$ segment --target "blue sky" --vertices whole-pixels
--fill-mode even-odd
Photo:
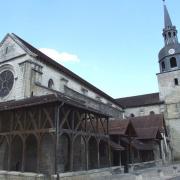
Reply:
[[[60,59],[59,62],[68,68],[105,92],[115,98],[150,93],[158,91],[158,87],[156,75],[159,71],[158,62],[158,52],[163,46],[162,30],[163,26],[163,8],[161,0],[133,0],[129,1],[125,0],[68,0],[7,0],[1,2],[1,8],[0,13],[1,21],[0,36],[1,40],[7,33],[13,32],[38,48],[43,48],[55,53]],[[180,4],[180,0],[167,0],[167,4],[173,24],[180,30],[180,15],[179,10]]]

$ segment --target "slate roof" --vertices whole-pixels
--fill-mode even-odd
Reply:
[[[104,97],[118,106],[120,106],[120,104],[115,101],[115,99],[105,93],[88,82],[68,69],[63,66],[40,51],[24,40],[15,34],[13,33],[9,35],[12,37],[15,37],[19,41],[27,48],[33,53],[37,55],[37,57],[36,58],[40,60],[40,61],[49,65],[52,66],[57,69],[61,72],[73,79],[77,81],[81,84],[86,86],[91,90]]]
[[[124,107],[125,108],[139,107],[143,106],[147,106],[154,105],[162,104],[165,102],[161,101],[160,101],[159,97],[159,93],[153,93],[151,94],[147,94],[143,95],[135,96],[120,98],[116,99],[116,100],[119,104],[120,105]]]

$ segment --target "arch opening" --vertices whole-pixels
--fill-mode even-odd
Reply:
[[[68,135],[64,134],[60,136],[59,141],[58,156],[58,172],[65,172],[70,171],[70,139]]]
[[[74,151],[73,156],[73,170],[76,171],[81,171],[86,169],[86,145],[85,140],[82,136],[78,135],[80,136],[77,136],[73,143],[73,147]]]
[[[177,62],[175,57],[171,57],[173,58],[170,58],[170,64],[171,68],[177,67]]]
[[[0,169],[3,170],[8,170],[8,160],[7,162],[8,158],[8,155],[9,147],[6,139],[4,138],[6,137],[3,137],[0,143]]]
[[[37,170],[37,140],[35,136],[34,135],[30,135],[26,140],[25,145],[26,149],[25,150],[25,172],[36,172]]]
[[[98,167],[98,149],[97,140],[93,137],[92,136],[89,140],[88,145],[88,165],[89,169],[97,169]]]
[[[39,168],[41,173],[48,174],[53,174],[54,172],[54,148],[53,148],[54,146],[53,139],[51,135],[47,134],[45,134],[41,140],[40,147],[40,163]]]
[[[13,171],[21,171],[22,169],[22,160],[23,148],[23,144],[22,139],[18,136],[16,136],[13,140],[11,146],[11,159],[10,163],[11,161],[10,170]]]
[[[99,149],[100,163],[100,167],[103,168],[108,167],[109,163],[109,157],[108,156],[109,152],[108,147],[108,143],[104,141],[100,141],[99,145]]]

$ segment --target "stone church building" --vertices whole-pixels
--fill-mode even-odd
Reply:
[[[157,150],[157,154],[164,145],[170,144],[170,150],[174,160],[180,160],[180,134],[179,132],[180,126],[180,45],[178,42],[176,27],[172,25],[172,23],[165,4],[164,9],[165,26],[163,32],[164,41],[165,45],[159,53],[159,59],[160,71],[157,75],[159,87],[159,93],[124,98],[114,99],[105,93],[44,54],[21,38],[14,34],[7,34],[0,44],[0,170],[43,173],[46,174],[55,174],[63,172],[88,170],[109,167],[114,163],[120,166],[120,162],[115,158],[113,163],[112,157],[124,157],[122,153],[131,154],[131,143],[127,142],[132,137],[137,137],[139,133],[139,139],[136,138],[132,144],[135,149],[140,151],[147,152],[149,160],[152,160],[152,146],[156,140],[160,144],[162,140],[164,144]],[[150,128],[153,130],[151,136],[146,132],[144,128]],[[146,133],[146,139],[144,139],[143,131]],[[143,126],[143,117],[145,122],[146,127]],[[146,153],[142,153],[142,157],[146,156]],[[120,144],[121,139],[125,145]],[[121,138],[116,141],[117,137]],[[140,120],[136,117],[141,117]]]

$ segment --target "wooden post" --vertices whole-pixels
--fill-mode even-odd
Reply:
[[[37,173],[41,172],[40,171],[40,138],[38,138],[37,147]]]
[[[119,151],[119,166],[121,166],[121,151]],[[121,145],[120,135],[119,137],[118,135],[118,144]]]
[[[60,180],[60,177],[58,172],[57,161],[57,157],[58,157],[57,155],[59,147],[59,131],[60,121],[59,123],[60,118],[59,115],[60,109],[64,104],[64,102],[62,102],[61,105],[59,105],[55,106],[55,125],[56,133],[55,140],[56,138],[55,145],[55,173],[57,176],[57,180]]]
[[[86,170],[89,170],[89,148],[88,141],[86,141]]]
[[[73,145],[73,141],[71,139],[70,152],[70,170],[73,171],[73,160],[74,150]]]
[[[11,169],[11,146],[12,140],[10,135],[9,139],[9,143],[8,154],[8,171],[12,170]]]
[[[109,118],[107,118],[107,135],[109,135]]]
[[[100,151],[99,144],[100,146],[100,141],[98,139],[97,146],[97,157],[98,163],[97,161],[98,169],[100,168],[100,154],[99,149]]]
[[[110,168],[112,163],[111,156],[111,150],[110,143],[110,139],[108,139],[108,150],[109,162],[109,166]]]
[[[22,157],[22,162],[21,171],[24,172],[25,168],[25,154],[26,146],[26,142],[24,141],[26,141],[23,137],[23,144]]]

